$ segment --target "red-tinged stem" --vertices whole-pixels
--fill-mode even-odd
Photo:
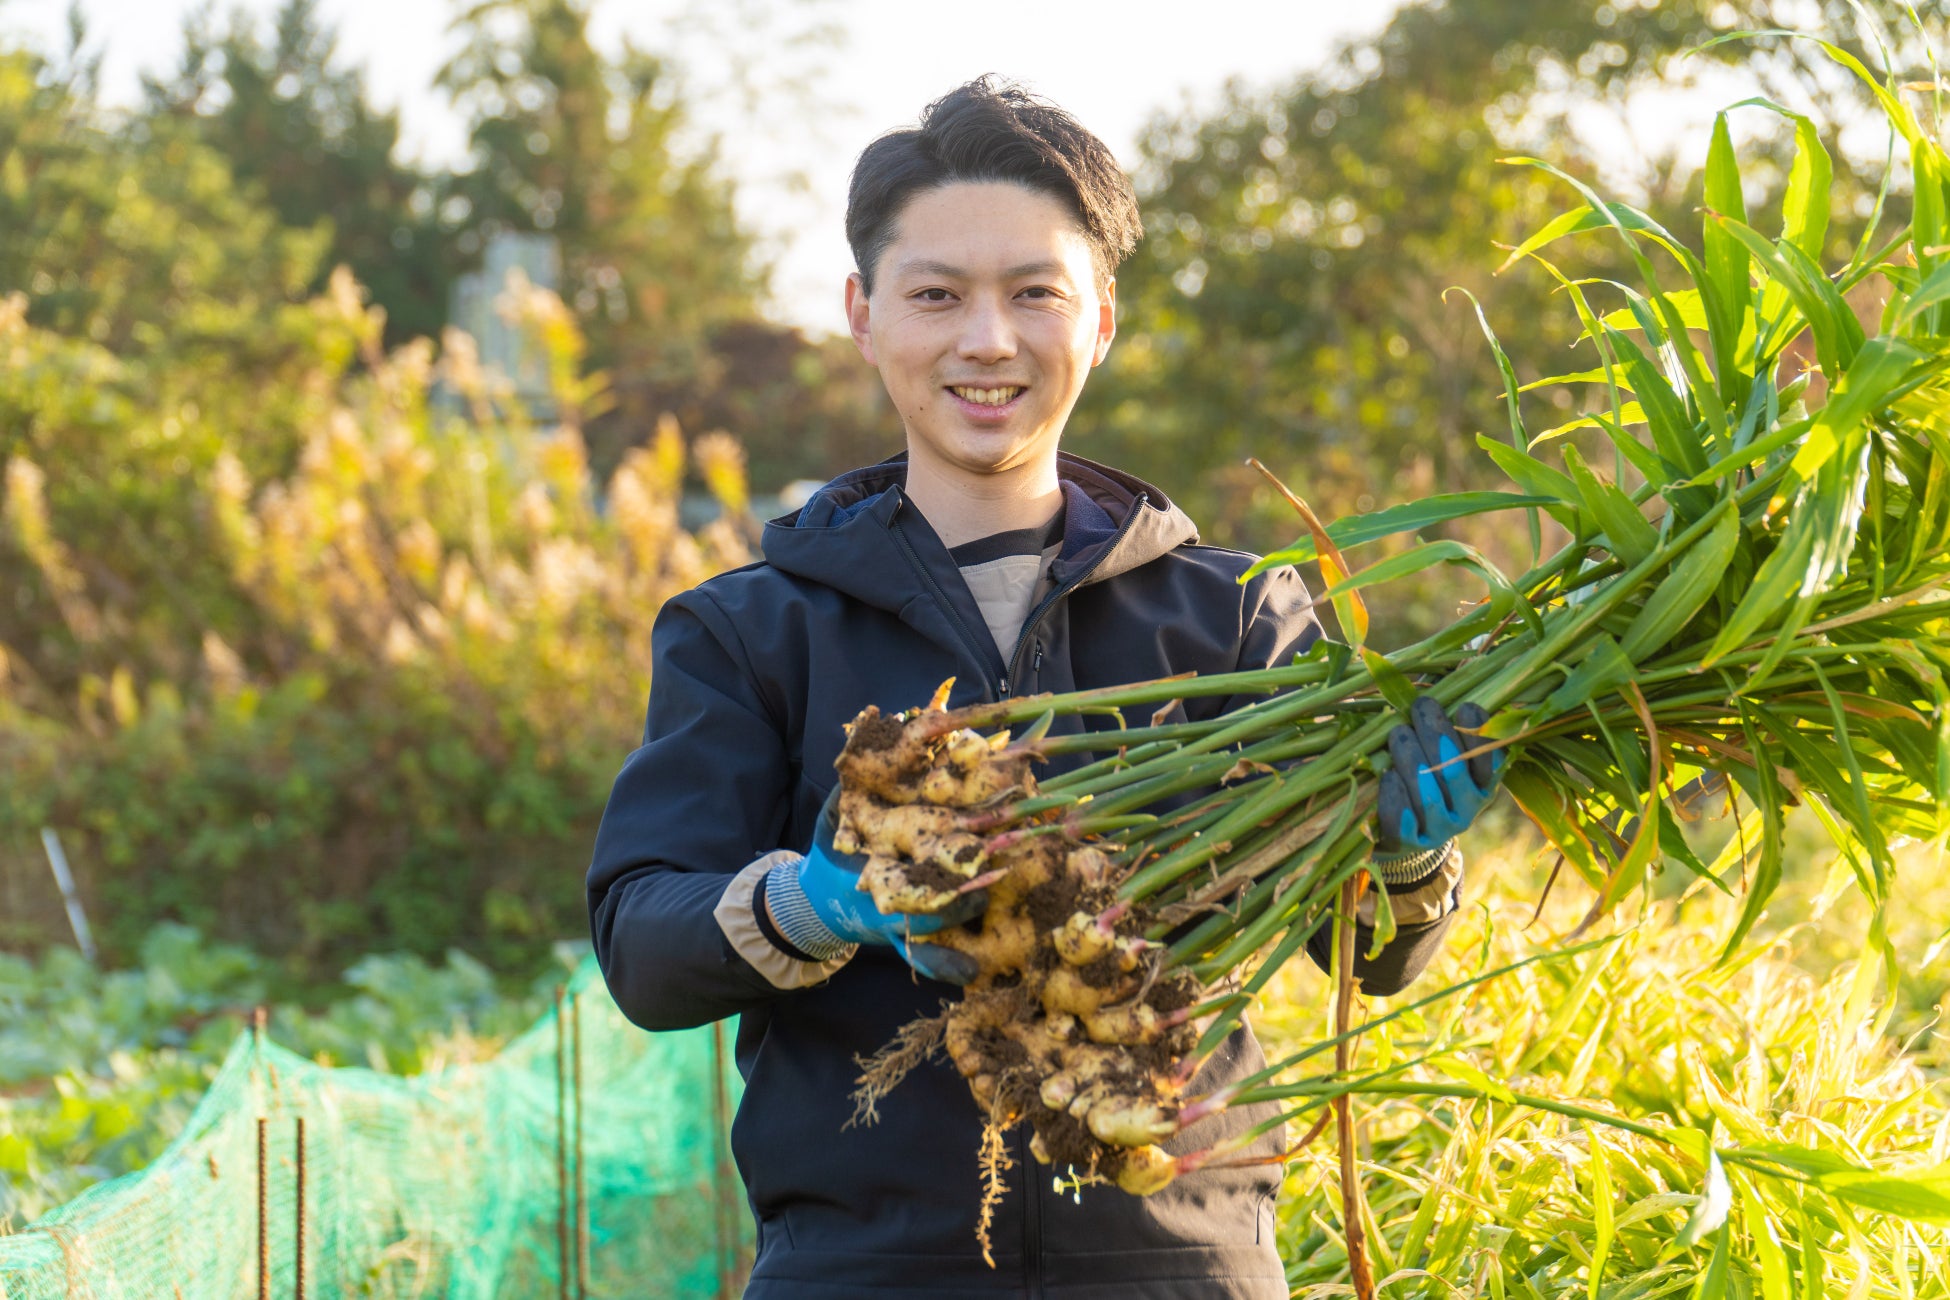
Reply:
[[[1180,1130],[1187,1128],[1205,1118],[1220,1113],[1228,1108],[1239,1090],[1233,1087],[1226,1087],[1187,1105],[1178,1112],[1177,1122]]]
[[[1113,935],[1116,922],[1129,912],[1131,904],[1128,900],[1120,900],[1104,910],[1096,917],[1095,928],[1105,936]]]

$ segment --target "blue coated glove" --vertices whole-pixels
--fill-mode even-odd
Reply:
[[[1377,842],[1374,860],[1389,885],[1414,884],[1441,863],[1450,841],[1468,827],[1494,794],[1506,756],[1501,748],[1457,762],[1461,755],[1483,744],[1476,733],[1489,719],[1483,708],[1472,703],[1460,704],[1452,717],[1432,696],[1417,697],[1410,714],[1414,726],[1398,726],[1390,733],[1388,745],[1393,768],[1382,776],[1379,784]]]
[[[817,957],[831,954],[840,944],[871,944],[894,947],[914,970],[925,977],[965,986],[979,971],[974,957],[930,943],[908,943],[910,936],[926,935],[980,916],[987,907],[986,889],[966,894],[939,912],[930,914],[883,913],[876,908],[872,895],[858,886],[866,855],[842,853],[833,847],[839,791],[836,786],[821,809],[812,846],[800,860],[775,867],[767,878],[766,904],[775,925],[789,944]]]

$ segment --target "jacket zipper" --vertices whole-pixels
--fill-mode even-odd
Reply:
[[[1002,697],[1008,697],[1020,670],[1025,652],[1042,619],[1057,602],[1087,580],[1103,563],[1116,548],[1135,522],[1148,499],[1148,494],[1139,492],[1129,513],[1111,540],[1088,567],[1052,592],[1034,609],[1026,620],[1012,655],[1002,685]],[[1041,646],[1037,644],[1037,667],[1041,660]]]
[[[896,505],[889,522],[889,526],[907,559],[946,613],[964,644],[979,664],[990,662],[985,649],[975,640],[946,592],[921,561],[918,554],[898,523],[900,510],[907,504],[905,497],[896,486]],[[984,702],[1009,694],[1009,678],[1005,675],[992,687],[984,686]]]

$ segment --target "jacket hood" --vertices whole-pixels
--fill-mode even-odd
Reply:
[[[772,567],[829,585],[878,608],[899,609],[913,598],[914,571],[887,542],[895,521],[946,559],[945,549],[905,493],[906,451],[887,460],[843,474],[825,485],[795,513],[766,523],[761,552]],[[1082,571],[1090,584],[1124,573],[1198,539],[1197,525],[1158,488],[1137,477],[1066,452],[1058,452],[1058,473],[1065,513],[1062,549],[1051,576],[1059,585]]]

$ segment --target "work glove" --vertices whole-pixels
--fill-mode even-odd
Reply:
[[[1417,697],[1410,711],[1412,726],[1396,726],[1387,741],[1393,767],[1381,777],[1378,794],[1376,847],[1372,861],[1381,881],[1392,887],[1413,887],[1434,871],[1446,857],[1451,840],[1468,826],[1493,796],[1506,756],[1501,748],[1460,761],[1460,756],[1484,743],[1478,732],[1489,716],[1473,702],[1459,705],[1452,716],[1431,696]]]
[[[980,916],[987,907],[987,891],[981,889],[962,896],[938,912],[927,914],[882,913],[870,893],[859,886],[867,855],[841,852],[833,848],[839,790],[836,786],[820,811],[812,845],[804,856],[778,864],[767,876],[765,902],[778,933],[794,947],[821,960],[835,956],[849,944],[892,946],[918,974],[951,984],[966,985],[979,971],[974,957],[931,943],[909,941]]]

